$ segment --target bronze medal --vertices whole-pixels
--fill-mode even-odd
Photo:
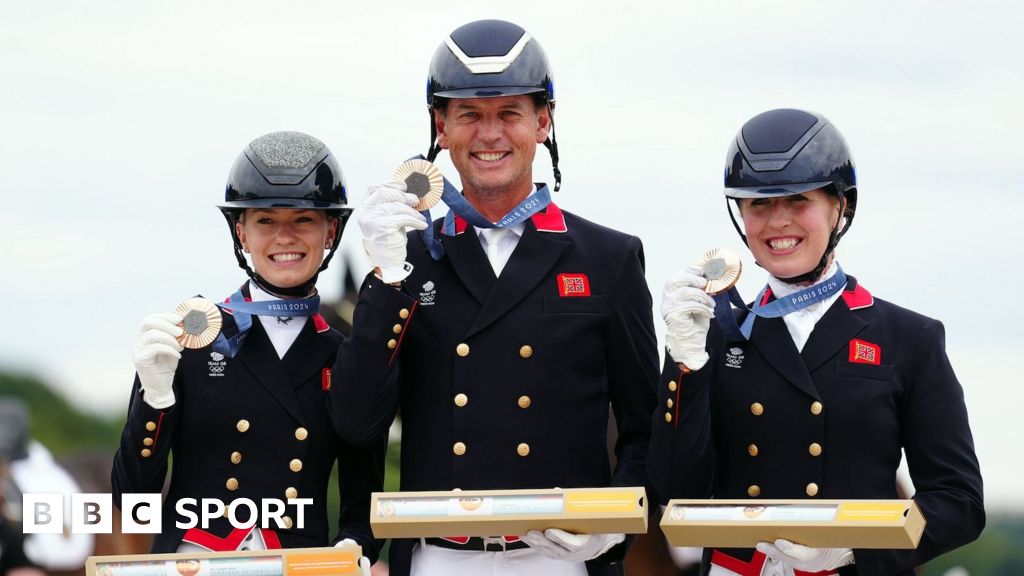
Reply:
[[[396,170],[393,176],[394,180],[405,183],[407,187],[407,192],[416,195],[421,201],[413,208],[417,211],[427,210],[434,206],[441,198],[444,188],[443,174],[434,164],[422,159],[412,159],[401,164]]]
[[[222,324],[221,312],[217,306],[209,300],[202,298],[190,298],[181,303],[174,311],[183,318],[181,325],[184,333],[176,338],[183,347],[190,349],[198,349],[211,345],[220,332]]]
[[[707,284],[704,290],[709,294],[714,295],[727,291],[735,285],[741,275],[742,263],[738,255],[729,249],[721,248],[717,248],[707,251],[696,264],[701,270],[703,275],[707,280]]]

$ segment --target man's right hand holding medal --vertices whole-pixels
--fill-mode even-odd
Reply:
[[[406,262],[407,228],[422,230],[427,227],[427,223],[422,215],[413,208],[419,203],[419,197],[407,192],[406,183],[390,181],[369,187],[362,207],[357,214],[357,220],[364,236],[363,244],[377,274],[385,283],[392,284],[399,283],[409,275],[411,268]]]
[[[146,317],[135,342],[133,360],[143,391],[143,400],[154,409],[163,409],[171,406],[176,402],[172,386],[176,369],[183,349],[177,338],[183,334],[182,316],[172,313],[157,313]]]
[[[703,277],[701,269],[697,267],[690,267],[671,276],[666,282],[663,293],[661,312],[667,326],[666,343],[669,354],[675,362],[682,364],[691,371],[696,371],[702,368],[709,358],[706,349],[706,341],[711,319],[714,315],[714,301],[704,290],[707,284],[707,279]]]

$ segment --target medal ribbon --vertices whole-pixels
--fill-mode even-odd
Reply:
[[[753,308],[748,308],[735,287],[726,292],[715,295],[715,317],[730,341],[743,341],[749,339],[755,317],[772,318],[779,318],[829,298],[844,288],[848,278],[837,263],[837,272],[825,281],[790,295],[762,304],[768,286],[762,289],[755,300]],[[732,305],[748,312],[742,326],[738,325],[732,310]]]
[[[306,298],[298,299],[269,300],[255,302],[246,299],[240,289],[228,298],[226,303],[217,303],[217,306],[231,313],[235,320],[237,332],[229,336],[223,330],[217,337],[212,346],[213,350],[231,358],[236,356],[252,326],[252,316],[298,316],[305,317],[312,316],[318,313],[320,299],[318,295]]]
[[[478,229],[489,228],[507,228],[525,221],[548,206],[551,202],[550,191],[546,184],[539,184],[536,192],[523,200],[496,223],[492,223],[475,209],[458,189],[454,187],[447,178],[444,178],[444,188],[441,199],[449,208],[442,226],[442,233],[450,236],[455,235],[455,215],[459,216]],[[444,255],[444,248],[438,237],[434,237],[429,209],[422,212],[429,226],[420,232],[421,239],[429,249],[431,256],[436,262]]]

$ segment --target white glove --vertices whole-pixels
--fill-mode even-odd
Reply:
[[[420,201],[415,195],[406,192],[406,183],[391,181],[369,186],[362,208],[357,211],[357,220],[364,236],[363,243],[373,265],[380,270],[381,279],[386,283],[395,283],[404,280],[413,269],[406,263],[407,227],[419,230],[425,229],[428,225],[423,216],[412,208]]]
[[[371,576],[371,564],[369,560],[366,556],[361,556],[358,561],[358,565],[360,569],[360,576]],[[356,541],[350,538],[346,538],[336,543],[334,547],[355,546],[359,545]]]
[[[792,568],[807,572],[815,572],[828,571],[854,563],[853,551],[848,548],[813,548],[797,544],[784,539],[778,539],[773,543],[761,542],[756,545],[756,549],[769,557],[782,562]]]
[[[574,534],[555,528],[551,528],[544,531],[532,530],[522,537],[525,542],[543,556],[553,559],[579,563],[594,559],[605,553],[614,546],[624,541],[625,534]]]
[[[674,274],[666,281],[663,293],[661,312],[667,326],[666,344],[672,359],[695,371],[701,369],[709,358],[706,349],[706,339],[710,324],[710,319],[714,317],[714,300],[703,290],[707,283],[698,267],[690,267]]]
[[[140,332],[135,341],[133,361],[144,392],[144,401],[155,409],[163,409],[175,404],[175,397],[172,387],[174,376],[183,347],[175,338],[183,333],[181,316],[173,313],[158,313],[145,317]]]

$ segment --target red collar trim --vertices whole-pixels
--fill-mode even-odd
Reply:
[[[556,204],[552,202],[543,210],[533,215],[531,219],[538,232],[559,233],[563,233],[567,232],[567,227],[564,215],[560,208]],[[468,226],[468,222],[457,214],[454,218],[455,230],[455,235],[458,236],[465,232]]]
[[[565,220],[564,215],[558,206],[552,201],[544,210],[533,215],[531,218],[538,232],[563,233],[567,232],[567,226]]]
[[[842,295],[844,300],[851,311],[871,307],[874,303],[874,299],[869,291],[858,283],[852,290],[845,290]]]
[[[329,330],[330,327],[326,320],[318,313],[312,316],[312,319],[317,332],[318,333],[322,333]]]
[[[871,307],[874,303],[874,299],[868,290],[858,283],[853,289],[846,289],[842,294],[843,300],[851,311]],[[772,292],[769,286],[765,291],[759,306],[765,306],[772,298]]]

